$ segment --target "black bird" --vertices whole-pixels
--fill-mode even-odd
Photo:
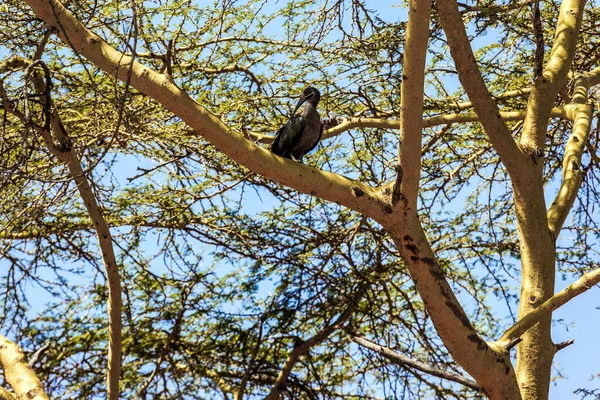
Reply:
[[[296,161],[302,162],[302,157],[314,149],[317,145],[321,138],[323,130],[319,115],[316,108],[320,99],[320,92],[312,86],[305,89],[301,98],[298,102],[288,123],[281,127],[277,133],[270,150],[275,154],[286,158],[290,158]],[[306,102],[303,110],[300,115],[294,116],[299,107]]]

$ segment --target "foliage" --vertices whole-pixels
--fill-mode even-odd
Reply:
[[[282,391],[285,398],[480,398],[479,392],[392,362],[351,341],[357,334],[412,358],[464,375],[440,340],[393,241],[379,224],[349,208],[289,189],[236,164],[147,95],[103,72],[53,35],[41,46],[47,27],[22,1],[6,0],[0,8],[0,61],[30,57],[41,49],[51,74],[53,101],[110,226],[123,285],[123,365],[121,387],[123,398],[228,398],[241,389],[253,399],[267,395],[290,352],[336,320],[361,288],[366,288],[349,322],[300,358]],[[322,92],[319,110],[323,117],[399,119],[407,9],[358,0],[273,2],[261,0],[220,0],[214,3],[174,0],[135,2],[137,25],[132,25],[132,9],[125,3],[101,0],[64,2],[76,18],[111,45],[153,69],[171,74],[174,82],[231,128],[252,135],[270,135],[286,121],[298,95],[310,83]],[[40,137],[17,117],[4,112],[1,144],[2,286],[0,302],[5,314],[0,329],[30,352],[52,343],[35,368],[51,398],[103,398],[107,340],[106,278],[92,223],[67,169],[44,145]],[[479,123],[454,123],[424,128],[419,212],[424,231],[452,288],[479,333],[486,339],[497,338],[516,321],[520,278],[520,253],[510,179]],[[483,77],[502,110],[525,110],[528,95],[502,96],[508,92],[529,87],[533,78],[535,42],[530,21],[534,2],[510,1],[500,4],[485,0],[460,5]],[[377,187],[393,181],[396,173],[397,129],[356,128],[324,140],[305,163]],[[573,210],[557,244],[557,273],[570,281],[598,265],[598,160],[594,152],[600,131],[596,121],[582,167],[586,174]],[[457,113],[468,108],[436,12],[432,13],[423,117]],[[544,177],[548,199],[553,197],[560,182],[565,145],[573,122],[551,118],[546,138]],[[598,3],[592,0],[587,6],[572,72],[585,72],[598,65],[600,56],[594,38],[600,34]],[[34,121],[43,121],[32,83],[27,84],[24,69],[5,64],[0,72],[7,95],[21,111],[29,95]],[[546,50],[551,48],[560,1],[540,2]],[[523,121],[507,122],[515,139],[521,137]],[[557,97],[556,106],[567,103],[572,84]],[[598,90],[592,87],[589,98],[598,101]]]

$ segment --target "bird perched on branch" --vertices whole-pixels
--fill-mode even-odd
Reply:
[[[281,127],[277,133],[270,150],[275,154],[286,158],[290,158],[296,161],[302,162],[302,157],[314,149],[320,140],[323,132],[323,127],[321,123],[319,114],[316,110],[320,98],[320,94],[318,90],[312,87],[308,87],[304,91],[302,96],[296,106],[288,123]],[[297,116],[294,115],[303,103],[305,104],[302,112]]]

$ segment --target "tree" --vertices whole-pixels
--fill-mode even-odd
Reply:
[[[597,252],[598,123],[590,135],[600,79],[595,38],[600,10],[595,2],[485,1],[458,3],[454,0],[410,1],[402,9],[372,10],[361,0],[271,2],[221,0],[205,7],[192,1],[139,2],[8,0],[1,7],[2,181],[3,322],[0,361],[11,391],[2,388],[0,398],[40,397],[91,398],[181,398],[438,398],[547,399],[554,354],[571,343],[552,342],[552,312],[600,281]],[[288,119],[295,97],[309,84],[319,88],[326,132],[317,151],[302,164],[273,155],[267,148],[276,129]],[[39,314],[30,311],[42,291],[49,300]],[[556,273],[573,283],[555,294]],[[29,351],[30,369],[15,342]]]

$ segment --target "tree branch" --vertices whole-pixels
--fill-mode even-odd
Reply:
[[[532,91],[528,100],[527,115],[525,120],[521,144],[530,152],[543,149],[547,130],[549,113],[562,86],[568,75],[575,53],[584,7],[587,0],[564,0],[561,5],[553,46],[548,62],[541,76],[536,78],[532,87]]]
[[[555,346],[555,351],[557,352],[573,344],[574,343],[574,339],[571,339],[566,341],[558,343]]]
[[[55,145],[50,132],[45,128],[38,125],[34,125],[50,151],[68,168],[71,178],[75,181],[82,200],[96,232],[108,283],[108,298],[109,338],[107,379],[108,399],[118,399],[121,364],[122,340],[122,331],[121,310],[122,306],[121,293],[121,282],[109,227],[93,192],[78,156],[70,144],[69,136],[51,100],[41,99],[46,108],[53,110],[50,123],[53,131],[59,142],[59,146]],[[5,105],[5,109],[24,121],[24,123],[29,123],[21,113],[13,107],[0,82],[0,94]],[[44,80],[35,71],[33,75],[33,81],[37,91],[43,93],[49,90]],[[27,60],[19,59],[23,66],[31,65]]]
[[[476,382],[461,375],[443,370],[426,363],[409,358],[389,348],[377,344],[361,336],[354,336],[350,339],[356,343],[364,347],[379,353],[387,359],[402,366],[409,367],[434,376],[440,378],[449,380],[463,385],[478,391],[481,391],[481,386]]]
[[[0,364],[4,371],[5,379],[15,392],[17,398],[21,399],[40,400],[50,400],[44,389],[42,384],[34,372],[29,366],[25,360],[25,356],[20,347],[0,334]]]
[[[553,296],[555,291],[555,267],[556,259],[555,234],[550,228],[543,184],[544,158],[544,151],[550,112],[567,77],[574,57],[585,0],[564,0],[561,4],[552,51],[542,74],[534,80],[531,93],[528,100],[527,112],[519,145],[529,156],[523,163],[528,172],[524,181],[513,181],[513,192],[520,243],[521,275],[521,285],[519,309],[519,318],[523,318]],[[516,373],[522,396],[526,398],[547,399],[550,382],[551,370],[555,352],[551,336],[551,314],[542,316],[537,324],[522,335],[523,341],[518,345],[517,354]],[[566,194],[564,188],[559,200],[569,200],[571,194]],[[562,208],[566,209],[571,206],[563,201]],[[567,180],[568,184],[576,183],[576,179]]]
[[[390,223],[386,226],[398,248],[405,262],[415,286],[440,337],[452,356],[477,382],[491,399],[517,398],[519,392],[509,354],[505,349],[495,343],[488,343],[478,334],[452,290],[438,261],[424,233],[418,217],[414,218],[407,218],[397,227]]]
[[[49,349],[52,343],[51,341],[48,341],[36,351],[32,354],[30,358],[28,363],[29,367],[34,368],[35,365],[46,351]]]
[[[555,239],[557,238],[568,215],[573,205],[582,182],[584,174],[581,167],[581,163],[582,157],[588,143],[588,138],[590,130],[593,109],[591,105],[587,104],[588,91],[590,86],[589,80],[586,76],[582,75],[576,79],[574,93],[571,104],[565,108],[570,119],[574,121],[573,127],[565,148],[562,167],[563,169],[561,186],[557,195],[551,204],[547,213],[549,227]]]
[[[1,387],[0,388],[0,400],[18,400],[16,396],[12,393],[5,389]]]
[[[356,128],[377,128],[395,130],[400,129],[400,120],[396,119],[368,118],[351,118],[344,118],[343,122],[323,132],[322,140],[337,136],[349,130]],[[456,123],[477,122],[481,120],[475,112],[463,112],[465,113],[445,114],[423,118],[422,123],[423,128]],[[500,117],[505,121],[521,121],[525,119],[526,114],[526,110],[516,110],[512,111],[500,111]],[[272,143],[274,136],[248,132],[247,136],[254,141],[265,144]],[[550,117],[567,119],[567,114],[563,107],[556,107],[551,110]]]
[[[600,268],[585,274],[576,281],[544,302],[522,318],[514,325],[506,331],[498,342],[503,345],[509,342],[513,339],[519,337],[536,324],[544,317],[551,314],[555,310],[574,298],[588,290],[600,282]]]
[[[289,355],[278,375],[271,391],[263,400],[274,400],[278,399],[282,389],[298,359],[312,348],[322,342],[333,333],[344,325],[352,315],[356,309],[365,292],[369,286],[369,282],[361,282],[354,295],[348,301],[345,309],[339,317],[333,323],[322,329],[309,339],[296,346]]]
[[[594,86],[600,84],[600,67],[598,67],[583,74],[588,80],[590,84],[590,86]]]
[[[431,7],[431,1],[411,0],[409,4],[409,12],[404,50],[401,95],[400,124],[399,166],[391,200],[393,205],[403,196],[407,201],[406,208],[416,215],[417,209],[417,199],[420,179],[423,118],[424,76],[429,35],[429,26]]]
[[[545,51],[544,46],[544,39],[542,22],[539,4],[539,0],[535,0],[533,8],[532,22],[536,48],[535,47],[534,66],[534,80],[543,73],[543,64]]]
[[[131,70],[131,86],[153,98],[186,122],[197,134],[202,136],[238,163],[259,174],[302,192],[344,205],[377,220],[385,219],[387,213],[378,193],[369,186],[333,173],[323,171],[276,156],[269,151],[260,147],[244,137],[242,133],[234,131],[221,122],[217,117],[201,106],[162,75],[137,62],[131,62],[131,58],[119,52],[107,44],[99,37],[88,30],[78,21],[56,0],[26,0],[34,12],[49,25],[57,29],[62,40],[71,45],[74,51],[82,55],[103,70],[123,81],[127,80]]]
[[[511,133],[506,124],[502,119],[497,106],[486,86],[476,62],[458,7],[456,0],[440,0],[437,2],[438,8],[438,13],[442,27],[445,33],[452,57],[456,65],[460,81],[473,105],[476,112],[480,119],[486,133],[511,176],[516,178],[521,167],[521,162],[524,158],[519,148],[513,139]]]

